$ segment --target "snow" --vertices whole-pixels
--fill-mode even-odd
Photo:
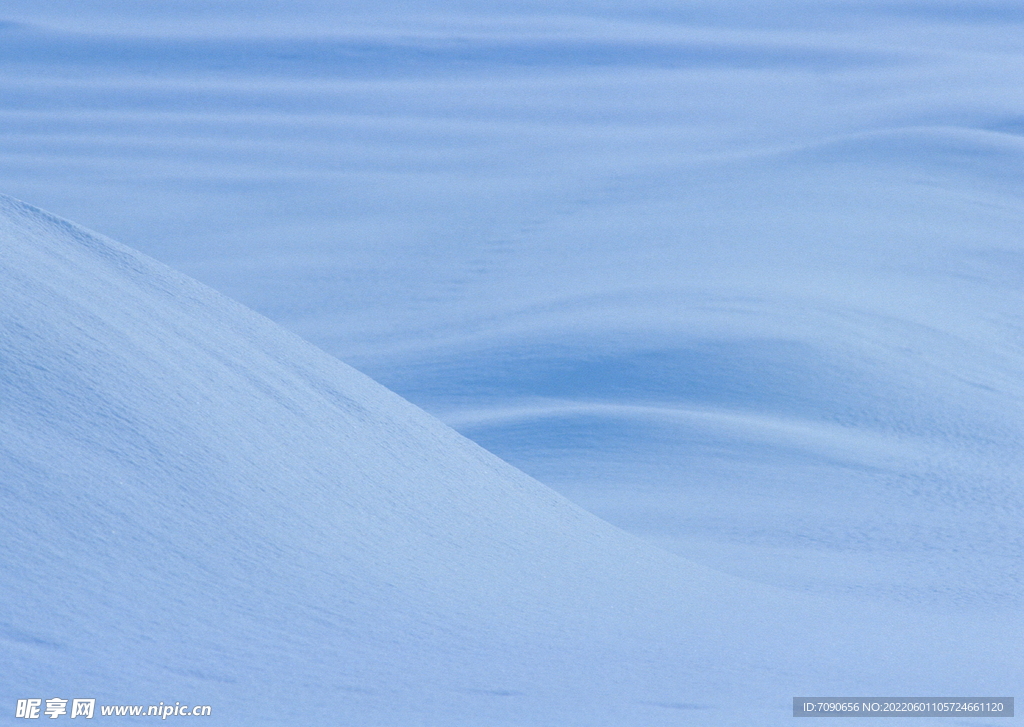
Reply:
[[[663,553],[595,518],[352,369],[249,310],[132,250],[12,199],[1,199],[4,393],[0,463],[4,485],[4,700],[71,691],[109,703],[179,701],[214,705],[219,724],[274,724],[338,719],[351,724],[673,724],[682,712],[695,724],[782,723],[794,692],[835,693],[964,689],[965,679],[948,659],[985,653],[986,663],[965,682],[975,689],[1010,689],[1017,674],[1005,649],[1019,634],[994,635],[1009,619],[989,621],[979,634],[949,630],[948,616],[849,606],[742,581]],[[757,422],[725,421],[723,427],[760,426]],[[883,441],[859,445],[884,450]]]
[[[3,203],[2,306],[3,661],[17,665],[2,701],[81,688],[116,703],[206,698],[224,724],[340,721],[353,724],[768,724],[783,720],[793,695],[1013,693],[1023,577],[1021,304],[1024,281],[1020,8],[1007,2],[604,2],[388,3],[178,1],[156,4],[7,0],[0,16],[0,190],[106,233],[257,311],[286,330],[139,254],[10,200]],[[343,360],[541,482],[541,486],[333,359]]]

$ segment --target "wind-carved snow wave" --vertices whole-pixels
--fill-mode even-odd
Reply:
[[[695,724],[785,723],[791,696],[801,692],[956,691],[960,648],[935,635],[951,616],[919,609],[912,614],[807,597],[732,578],[664,553],[600,521],[345,365],[234,302],[121,245],[8,198],[0,198],[0,360],[3,369],[0,468],[4,508],[0,650],[5,666],[2,700],[71,693],[119,704],[174,699],[212,705],[217,724],[348,723],[639,725],[679,724],[678,704],[695,704]],[[986,650],[1002,625],[998,617],[962,637],[964,654]],[[993,691],[1009,691],[1015,668],[989,653]],[[893,666],[880,668],[894,647],[901,651]]]
[[[622,725],[790,723],[788,699],[797,694],[1012,694],[1020,683],[1022,372],[1024,354],[1019,2],[701,2],[461,4],[277,3],[68,3],[8,0],[0,30],[0,189],[105,231],[229,295],[361,370],[594,513],[647,539],[642,545],[597,521],[268,321],[121,246],[17,203],[3,201],[0,273],[1,702],[78,691],[120,703],[183,697],[212,704],[224,724]]]
[[[944,603],[976,608],[1020,608],[1023,579],[1020,530],[1024,379],[1019,308],[1022,283],[1020,138],[1009,134],[958,128],[908,128],[860,134],[786,150],[681,167],[701,184],[693,189],[659,169],[635,179],[641,193],[580,210],[542,232],[568,250],[584,239],[603,243],[600,256],[576,258],[560,295],[465,328],[465,335],[375,361],[377,376],[480,443],[622,527],[717,568],[775,585],[913,603]],[[609,242],[625,219],[647,243],[639,249]],[[568,260],[551,253],[548,281],[569,268]]]

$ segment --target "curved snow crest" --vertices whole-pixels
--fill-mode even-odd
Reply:
[[[679,724],[680,715],[657,704],[707,704],[685,719],[698,724],[786,723],[793,693],[956,692],[963,678],[935,664],[960,663],[960,650],[991,650],[992,634],[974,625],[955,646],[931,636],[944,618],[850,608],[728,578],[656,550],[591,516],[357,372],[236,303],[123,246],[10,199],[0,197],[0,491],[3,495],[0,654],[6,670],[0,700],[45,696],[95,697],[104,704],[183,702],[213,705],[217,724],[642,725]],[[992,690],[1017,678],[1017,669],[994,654]],[[901,645],[899,667],[878,672],[893,643]]]
[[[966,179],[1003,185],[1002,192],[1019,188],[1021,181],[1019,170],[1024,158],[1024,137],[1019,133],[998,128],[978,128],[950,125],[908,125],[828,136],[810,141],[768,145],[761,148],[709,155],[694,161],[694,168],[713,173],[738,168],[775,174],[789,167],[824,171],[834,176],[838,169],[844,169],[844,174],[859,173],[869,175],[890,174],[895,170],[910,175],[925,174],[929,178],[955,180],[961,187]]]
[[[965,173],[1018,187],[1021,181],[1019,170],[1024,158],[1024,138],[1017,134],[980,129],[949,126],[915,126],[856,133],[807,145],[795,150],[774,153],[764,156],[803,162],[847,164],[868,168],[897,166],[924,169],[947,176]]]

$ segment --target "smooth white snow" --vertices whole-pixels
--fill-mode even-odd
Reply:
[[[790,697],[827,694],[1010,692],[1018,681],[1017,633],[997,634],[1009,619],[960,624],[941,613],[857,606],[817,599],[731,578],[659,551],[593,517],[370,380],[258,315],[128,248],[8,198],[0,199],[0,358],[3,368],[0,468],[4,490],[2,660],[6,666],[0,701],[37,696],[97,697],[101,704],[181,702],[212,705],[216,724],[513,725],[769,724],[787,722]],[[972,659],[978,664],[966,676],[957,665]]]
[[[596,641],[621,656],[599,660],[580,645],[585,628],[522,626],[499,644],[488,613],[507,616],[509,572],[489,565],[479,587],[422,589],[369,564],[364,570],[430,607],[379,609],[367,584],[351,641],[315,638],[271,658],[236,656],[236,675],[301,663],[285,681],[320,688],[311,663],[352,646],[352,689],[344,722],[564,724],[575,709],[581,724],[721,723],[730,690],[744,679],[764,688],[738,722],[770,720],[765,706],[813,682],[862,674],[921,693],[991,691],[1020,670],[1003,662],[1016,644],[994,635],[1023,609],[1024,276],[1021,78],[1024,74],[1024,14],[1016,2],[740,0],[610,3],[595,0],[396,2],[181,0],[166,2],[7,0],[0,9],[0,190],[106,233],[227,295],[351,365],[591,512],[659,546],[748,583],[751,608],[784,640],[795,612],[814,629],[827,627],[829,609],[853,609],[847,620],[873,632],[908,612],[954,624],[963,646],[920,638],[918,656],[872,662],[874,635],[846,671],[821,654],[802,664],[785,645],[767,672],[738,657],[742,639],[696,632],[731,676],[698,678],[695,663],[639,662],[631,644],[662,643],[675,654],[680,632],[647,614],[648,630]],[[134,476],[188,500],[208,480],[235,492],[295,480],[310,468],[334,472],[319,456],[286,465],[251,426],[292,454],[333,443],[330,426],[303,434],[290,423],[327,410],[246,398],[240,376],[272,399],[295,383],[292,342],[237,363],[220,348],[235,340],[182,323],[194,345],[182,370],[177,339],[133,322],[118,293],[72,295],[109,277],[84,273],[71,284],[4,290],[33,305],[7,307],[60,362],[32,369],[27,344],[4,340],[18,364],[2,382],[27,381],[52,398],[49,411],[24,387],[3,414],[14,490],[33,480],[32,462],[105,482],[114,492],[131,476],[95,475],[109,467],[159,469]],[[68,606],[42,565],[55,552],[31,524],[29,571],[14,558],[5,577],[33,598],[30,623],[59,624]],[[573,681],[549,657],[533,659],[526,644],[554,644],[553,630],[565,635],[565,659],[623,665]],[[365,641],[368,633],[405,634],[421,623],[466,623],[462,657],[442,646],[458,639]],[[18,649],[48,642],[5,597],[0,604]],[[168,527],[146,520],[150,535],[111,544],[111,553],[172,547]],[[66,683],[57,650],[50,662],[19,661],[28,683]],[[65,345],[38,320],[80,320],[81,345]],[[214,624],[243,608],[177,596]],[[247,550],[248,520],[226,544],[192,545],[209,556]],[[459,581],[412,559],[404,577],[426,584]],[[152,599],[138,601],[138,618],[164,624],[180,617]],[[723,593],[705,597],[711,625],[740,601]],[[83,531],[80,550],[91,552],[107,541],[107,520]],[[291,619],[337,633],[326,606]],[[240,655],[246,620],[210,649]],[[528,571],[575,556],[497,558]],[[397,539],[359,552],[374,554],[431,551]],[[128,681],[155,672],[129,661],[106,669]],[[183,458],[214,473],[194,481],[174,475]],[[620,578],[623,541],[599,558]],[[665,705],[715,704],[718,711],[667,707],[614,707],[634,701]],[[657,570],[661,597],[687,586]],[[289,696],[260,696],[278,718]],[[271,559],[284,574],[295,553],[284,548]],[[259,384],[274,359],[280,389]],[[374,631],[359,614],[384,613]],[[210,312],[213,327],[241,325]],[[42,275],[27,258],[19,276]]]

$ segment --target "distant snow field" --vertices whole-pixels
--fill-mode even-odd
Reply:
[[[1020,612],[1024,609],[1024,106],[1024,12],[1013,2],[668,2],[368,3],[187,1],[129,6],[114,0],[8,0],[0,10],[0,193],[0,268],[1,712],[25,698],[95,697],[100,704],[211,704],[211,725],[768,725],[790,722],[793,696],[1011,696],[1022,681]],[[1003,719],[923,719],[920,724],[1003,724]]]

